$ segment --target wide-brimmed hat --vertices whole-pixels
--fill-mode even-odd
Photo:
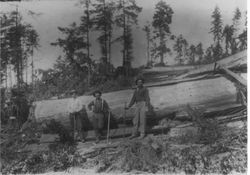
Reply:
[[[95,94],[98,93],[101,95],[102,95],[102,92],[98,90],[97,90],[93,92],[93,96],[95,97]]]
[[[142,77],[138,78],[135,80],[135,84],[137,85],[137,83],[140,79],[141,80],[143,84],[145,82],[144,78],[140,78]]]

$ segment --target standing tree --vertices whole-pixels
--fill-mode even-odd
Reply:
[[[176,59],[180,65],[184,64],[185,61],[188,54],[188,44],[186,40],[186,39],[183,38],[181,34],[180,36],[177,37],[176,42],[173,47],[174,51],[178,52],[177,53]]]
[[[132,38],[132,25],[137,24],[137,21],[138,15],[142,10],[142,8],[137,5],[135,0],[120,0],[116,7],[116,12],[115,21],[116,25],[122,29],[123,31],[123,35],[115,39],[115,41],[117,41],[122,42],[123,46],[123,51],[122,49],[123,57],[123,67],[125,68],[125,72],[126,76],[128,76],[130,68],[131,68],[131,63],[133,58],[132,53],[133,53]]]
[[[214,61],[213,52],[213,45],[209,46],[206,50],[204,58],[204,63],[212,63],[210,62]]]
[[[189,48],[189,64],[194,64],[195,62],[196,51],[196,47],[192,44]]]
[[[70,26],[65,28],[59,27],[58,28],[61,33],[65,35],[65,37],[64,38],[60,38],[54,43],[50,43],[54,46],[58,46],[62,48],[64,53],[65,53],[65,59],[68,60],[69,64],[73,65],[75,69],[79,72],[86,73],[87,69],[86,66],[87,63],[87,65],[91,63],[91,61],[88,54],[88,44],[86,41],[88,36],[82,35],[82,31],[81,28],[76,25],[76,23],[72,23]]]
[[[6,57],[7,58],[9,63],[12,64],[16,73],[16,74],[17,85],[19,89],[23,83],[23,74],[26,67],[27,69],[28,63],[28,58],[33,55],[34,48],[36,49],[38,46],[38,35],[37,33],[30,24],[26,24],[22,23],[22,17],[18,11],[17,11],[10,13],[9,20],[10,22],[14,23],[14,27],[10,28],[6,34],[5,37],[6,41],[5,45]],[[33,38],[30,37],[33,36]]]
[[[243,33],[240,34],[238,38],[239,38],[239,50],[243,50],[247,49],[247,30],[244,30]]]
[[[111,66],[110,67],[111,61],[111,52],[112,36],[114,20],[114,18],[115,4],[112,2],[106,2],[106,0],[97,0],[97,4],[94,4],[95,10],[93,11],[95,16],[94,19],[95,28],[96,30],[101,32],[100,36],[98,38],[99,44],[100,42],[102,57],[102,62],[105,67],[105,72],[102,73],[106,74],[111,71],[110,70]]]
[[[223,34],[223,36],[225,40],[225,55],[227,56],[229,55],[229,51],[228,51],[230,47],[232,44],[233,40],[233,36],[234,30],[232,24],[231,26],[227,25],[224,27]]]
[[[145,31],[146,35],[147,45],[147,66],[152,66],[152,63],[150,51],[151,34],[151,26],[148,21],[147,24],[144,26],[143,31]]]
[[[90,9],[91,0],[81,0],[80,3],[81,4],[83,5],[84,11],[84,15],[80,17],[81,21],[79,28],[80,31],[79,35],[82,37],[83,41],[82,40],[84,46],[79,49],[83,49],[78,52],[78,56],[81,55],[82,55],[83,62],[86,62],[87,66],[88,74],[87,82],[89,86],[90,84],[90,79],[92,72],[91,73],[92,68],[92,64],[90,56],[90,45],[91,47],[90,40],[90,31],[93,26],[93,22],[90,17],[92,11]],[[78,30],[77,28],[76,30]]]
[[[218,58],[222,58],[221,57],[223,53],[223,50],[220,44],[219,43],[215,43],[217,44],[213,47],[213,56],[215,60],[215,62],[218,61]]]
[[[231,48],[232,52],[232,54],[235,54],[238,50],[238,39],[237,39],[239,35],[240,29],[241,11],[240,13],[240,11],[238,7],[237,7],[234,14],[232,21],[233,21],[233,28],[234,32],[232,40]]]
[[[239,36],[238,39],[239,37],[239,49],[242,50],[247,49],[247,12],[245,12],[245,24],[244,22],[245,27],[243,31]]]
[[[203,55],[204,55],[202,43],[200,42],[196,47],[196,51],[195,51],[198,57],[198,61],[200,65],[201,64],[203,59]]]
[[[39,45],[38,43],[39,41],[38,34],[34,29],[30,28],[29,27],[26,31],[26,35],[27,39],[26,44],[27,48],[27,52],[31,57],[31,75],[32,89],[35,87],[33,87],[34,85],[34,60],[33,58],[35,49],[38,49]],[[28,61],[27,64],[26,66],[28,66]]]
[[[213,54],[215,57],[216,62],[218,60],[222,57],[222,53],[221,51],[222,47],[221,46],[223,27],[221,16],[220,10],[218,6],[216,6],[212,14],[212,20],[213,18],[211,25],[212,23],[212,27],[209,32],[213,34],[214,46],[215,49],[213,50],[217,51]]]
[[[7,85],[7,80],[8,76],[7,76],[8,74],[6,73],[8,68],[8,64],[10,60],[8,52],[9,51],[8,46],[8,41],[7,41],[5,36],[4,38],[7,29],[9,26],[10,25],[8,17],[4,14],[5,15],[0,16],[0,49],[0,67],[1,71],[0,72],[0,85],[2,85],[2,83],[5,79]],[[6,28],[6,30],[3,29]]]
[[[165,65],[164,62],[164,55],[169,52],[170,52],[170,49],[166,47],[167,37],[171,34],[169,25],[172,23],[172,16],[174,12],[173,12],[172,8],[163,1],[161,0],[156,5],[156,10],[153,17],[153,21],[152,24],[155,29],[155,34],[154,39],[158,39],[160,40],[159,43],[155,49],[156,57],[160,56],[160,63],[161,65]]]
[[[239,33],[241,22],[241,13],[239,8],[237,7],[235,10],[234,15],[232,20],[233,22],[234,35],[235,33],[234,38],[236,38],[239,34]]]

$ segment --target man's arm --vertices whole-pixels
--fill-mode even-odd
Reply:
[[[128,108],[132,107],[134,105],[136,98],[135,100],[136,92],[135,90],[132,97],[132,98],[129,104]]]
[[[104,105],[103,103],[104,107],[104,111],[110,111],[110,109],[108,103],[107,104],[106,100],[104,100]]]

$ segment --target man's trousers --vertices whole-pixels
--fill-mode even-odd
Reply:
[[[71,113],[70,116],[70,120],[73,133],[73,135],[74,139],[78,139],[76,138],[82,139],[84,138],[84,134],[83,125],[82,126],[83,122],[83,118],[82,117],[84,116],[81,116],[80,112],[73,112],[75,113]]]
[[[135,118],[133,119],[134,129],[133,134],[136,135],[137,135],[138,131],[142,134],[145,134],[146,130],[146,104],[143,100],[142,102],[137,102],[135,106],[136,107],[135,114]]]
[[[101,135],[102,130],[104,126],[104,114],[102,113],[94,113],[93,111],[93,114],[90,120],[91,120],[95,133],[96,138],[99,138]]]

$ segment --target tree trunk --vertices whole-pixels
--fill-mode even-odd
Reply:
[[[107,24],[105,21],[104,26],[105,24],[104,29],[105,34],[104,38],[105,36],[104,40],[106,41],[104,41],[105,55],[105,72],[107,75],[109,71],[109,67],[108,52],[108,35]],[[106,19],[107,12],[105,0],[103,0],[103,6],[105,7],[103,7],[105,17]]]
[[[127,59],[126,61],[127,58],[126,57],[126,23],[125,10],[124,12],[125,9],[124,4],[125,6],[124,1],[125,0],[122,0],[123,4],[123,67],[126,68]],[[127,72],[126,73],[127,75]]]
[[[32,93],[34,93],[34,57],[33,59],[34,49],[32,45],[31,56],[31,81],[32,89]]]
[[[86,1],[87,15],[87,57],[90,62],[90,48],[89,33],[89,0]],[[90,73],[91,74],[90,68],[91,70],[91,67],[89,63],[88,70],[88,86],[90,86],[90,75],[91,77]]]
[[[225,45],[226,55],[228,55],[228,48],[229,46],[227,40]]]
[[[12,88],[12,69],[10,64],[9,68],[9,72],[10,80],[10,88]]]
[[[163,51],[164,43],[164,38],[162,29],[160,27],[159,31],[160,29],[159,33],[160,31],[160,49],[161,47],[160,52],[160,63],[163,64],[164,64],[164,55]]]
[[[108,54],[107,56],[108,52],[108,48],[107,44],[108,40],[107,33],[107,25],[105,21],[104,26],[105,24],[104,29],[104,43],[105,57],[105,61],[104,62],[106,66],[106,71],[107,73],[107,68],[108,58]],[[103,0],[103,10],[105,16],[106,14],[106,7],[105,0]]]
[[[28,84],[28,59],[25,59],[25,63],[26,61],[25,66],[25,79],[27,86]]]
[[[112,32],[110,28],[109,35],[109,61],[108,59],[109,67],[109,72],[112,72],[111,67],[111,44],[112,36]]]
[[[19,89],[20,87],[20,68],[19,64],[20,65],[18,57],[19,57],[18,50],[18,41],[19,43],[18,38],[19,38],[18,35],[17,30],[18,32],[18,18],[17,13],[18,15],[18,9],[16,9],[16,20],[15,18],[16,26],[16,41],[15,46],[17,47],[13,48],[16,50],[14,50],[16,59],[16,70],[17,76],[16,74],[17,80],[17,85]]]
[[[150,41],[149,40],[150,40],[149,36],[147,37],[147,61],[148,63],[146,64],[151,65],[151,63],[150,63],[150,50],[149,50],[150,49]],[[148,34],[149,35],[149,34]]]
[[[5,68],[5,76],[6,80],[5,81],[5,86],[7,90],[8,86],[8,65],[6,65]]]

